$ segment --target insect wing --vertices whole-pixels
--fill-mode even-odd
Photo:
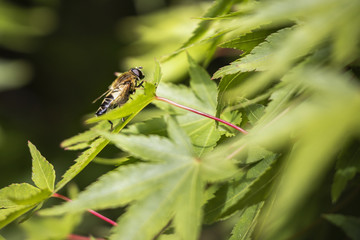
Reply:
[[[113,89],[119,88],[122,85],[127,84],[127,83],[132,81],[133,76],[128,72],[124,72],[126,73],[123,73],[117,77],[111,85],[110,88]]]
[[[117,91],[113,91],[112,95],[114,98],[114,99],[110,107],[110,108],[114,108],[122,105],[127,102],[129,97],[131,86],[131,84],[130,83],[126,83],[128,84],[121,85],[115,90]]]
[[[112,90],[110,89],[107,90],[107,91],[102,94],[102,95],[95,99],[92,103],[94,103],[107,94]]]

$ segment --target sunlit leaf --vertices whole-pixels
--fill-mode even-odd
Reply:
[[[210,77],[208,73],[195,62],[193,58],[189,55],[188,56],[189,66],[189,70],[191,79],[190,81],[190,85],[192,89],[195,93],[202,101],[204,104],[208,104],[209,105],[208,109],[215,109],[217,104],[216,105],[217,91],[217,87],[215,82],[210,80]],[[209,112],[209,114],[214,114],[213,112]]]
[[[265,30],[259,30],[249,33],[246,34],[237,38],[234,38],[226,42],[221,43],[218,47],[227,48],[232,48],[240,50],[246,53],[248,53],[255,47],[260,43],[264,41],[267,36],[273,32],[274,31],[267,29],[263,29]]]
[[[200,162],[188,150],[188,143],[187,136],[183,133],[173,120],[169,119],[168,132],[172,131],[175,141],[155,136],[126,136],[115,134],[103,133],[103,135],[124,150],[144,160],[150,160],[154,163],[144,163],[120,167],[102,177],[85,191],[79,194],[77,199],[54,208],[41,211],[46,215],[55,215],[67,212],[76,212],[83,211],[89,208],[98,209],[121,206],[136,201],[129,211],[131,218],[127,214],[119,220],[119,226],[114,228],[114,235],[109,239],[118,239],[119,235],[123,239],[152,239],[157,229],[162,229],[169,219],[175,214],[175,226],[180,235],[188,236],[192,239],[196,239],[200,225],[194,225],[188,220],[193,218],[194,210],[198,221],[201,217],[201,209],[203,185],[199,172]],[[188,211],[183,211],[183,203],[186,199],[190,204]],[[156,204],[156,208],[150,207]],[[140,218],[142,223],[138,224]]]
[[[55,179],[55,172],[53,166],[45,159],[31,142],[28,142],[28,143],[33,161],[32,179],[36,186],[40,188],[41,189],[49,190],[51,193],[54,189]]]
[[[259,71],[263,71],[268,70],[271,65],[272,67],[271,58],[279,44],[280,40],[287,36],[291,30],[291,28],[283,29],[279,31],[268,36],[265,41],[261,43],[256,47],[247,55],[233,62],[228,66],[221,68],[215,73],[214,72],[213,78],[219,78],[231,74],[235,74],[239,72]]]
[[[0,229],[13,221],[33,208],[38,204],[44,200],[48,198],[51,193],[48,190],[44,191],[37,188],[29,184],[24,183],[20,184],[13,184],[7,187],[0,189]]]
[[[230,10],[231,6],[232,6],[233,0],[216,0],[208,10],[203,16],[205,18],[214,17],[225,14],[226,13]],[[204,36],[207,32],[212,23],[213,22],[206,20],[204,20],[199,23],[197,27],[193,33],[192,37],[191,37],[184,43],[180,49],[184,49],[193,44]]]

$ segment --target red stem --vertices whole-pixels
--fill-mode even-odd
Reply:
[[[88,209],[87,211],[92,214],[105,221],[109,223],[114,226],[117,226],[117,223],[110,219],[102,215],[95,211],[94,210]],[[51,196],[56,197],[62,199],[66,201],[72,201],[72,200],[64,196],[57,193],[55,193]]]
[[[67,236],[67,240],[89,240],[93,239],[100,240],[106,240],[103,238],[93,238],[81,236],[79,235],[71,234]]]
[[[155,99],[165,102],[166,102],[175,106],[192,112],[209,118],[215,120],[231,127],[243,133],[243,134],[247,134],[249,133],[245,130],[233,124],[221,119],[194,109],[189,107],[184,106],[180,104],[174,102],[168,99],[162,97],[156,96],[155,95]]]

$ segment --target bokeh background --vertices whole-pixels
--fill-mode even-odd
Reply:
[[[192,31],[195,20],[188,17],[200,17],[204,7],[199,5],[202,1],[171,1],[159,0],[155,1],[135,0],[76,1],[38,0],[9,0],[0,2],[0,145],[1,187],[16,182],[21,182],[31,177],[31,160],[27,145],[28,140],[35,144],[46,158],[55,165],[57,173],[62,173],[72,162],[76,155],[62,150],[59,146],[61,141],[89,128],[84,123],[85,117],[95,112],[100,102],[92,104],[93,100],[103,93],[115,78],[113,74],[116,71],[127,71],[129,67],[144,65],[145,75],[151,75],[151,66],[146,68],[147,63],[141,61],[141,56],[152,55],[152,62],[155,56],[148,52],[155,50],[148,42],[158,43],[157,49],[166,48],[161,52],[175,50]],[[183,35],[182,39],[174,38],[171,47],[163,45],[161,40],[168,33],[156,31],[157,26],[168,23],[174,19],[182,19],[186,29],[169,29]],[[174,9],[188,7],[194,11],[186,15],[176,16]],[[167,22],[155,20],[159,15],[170,14],[175,16]]]
[[[211,1],[183,0],[61,0],[0,0],[0,188],[5,187],[12,183],[31,182],[31,158],[26,141],[31,141],[55,168],[58,181],[79,153],[66,151],[60,148],[61,141],[87,129],[84,120],[96,111],[99,104],[91,104],[93,100],[103,93],[114,79],[114,71],[126,71],[131,67],[143,65],[146,76],[151,75],[154,58],[170,53],[180,46],[189,37],[197,22],[196,17],[200,17]],[[76,179],[77,188],[82,189],[99,176],[114,167],[95,164],[90,164]],[[186,66],[174,66],[170,65],[166,68],[171,74],[164,73],[165,78],[174,81],[185,78],[180,74]],[[16,222],[0,232],[4,236],[16,236]],[[87,222],[94,225],[104,224],[91,217]],[[118,216],[120,212],[108,212],[109,217]]]

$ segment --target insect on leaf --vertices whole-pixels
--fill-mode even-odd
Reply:
[[[144,92],[142,93],[141,94],[139,90],[135,95],[132,96],[133,100],[127,102],[122,106],[111,111],[103,115],[96,117],[91,118],[86,121],[88,123],[92,123],[97,122],[103,120],[111,120],[120,119],[124,117],[126,117],[134,113],[136,113],[136,114],[149,104],[154,99],[156,86],[152,84],[145,82],[144,87]]]

